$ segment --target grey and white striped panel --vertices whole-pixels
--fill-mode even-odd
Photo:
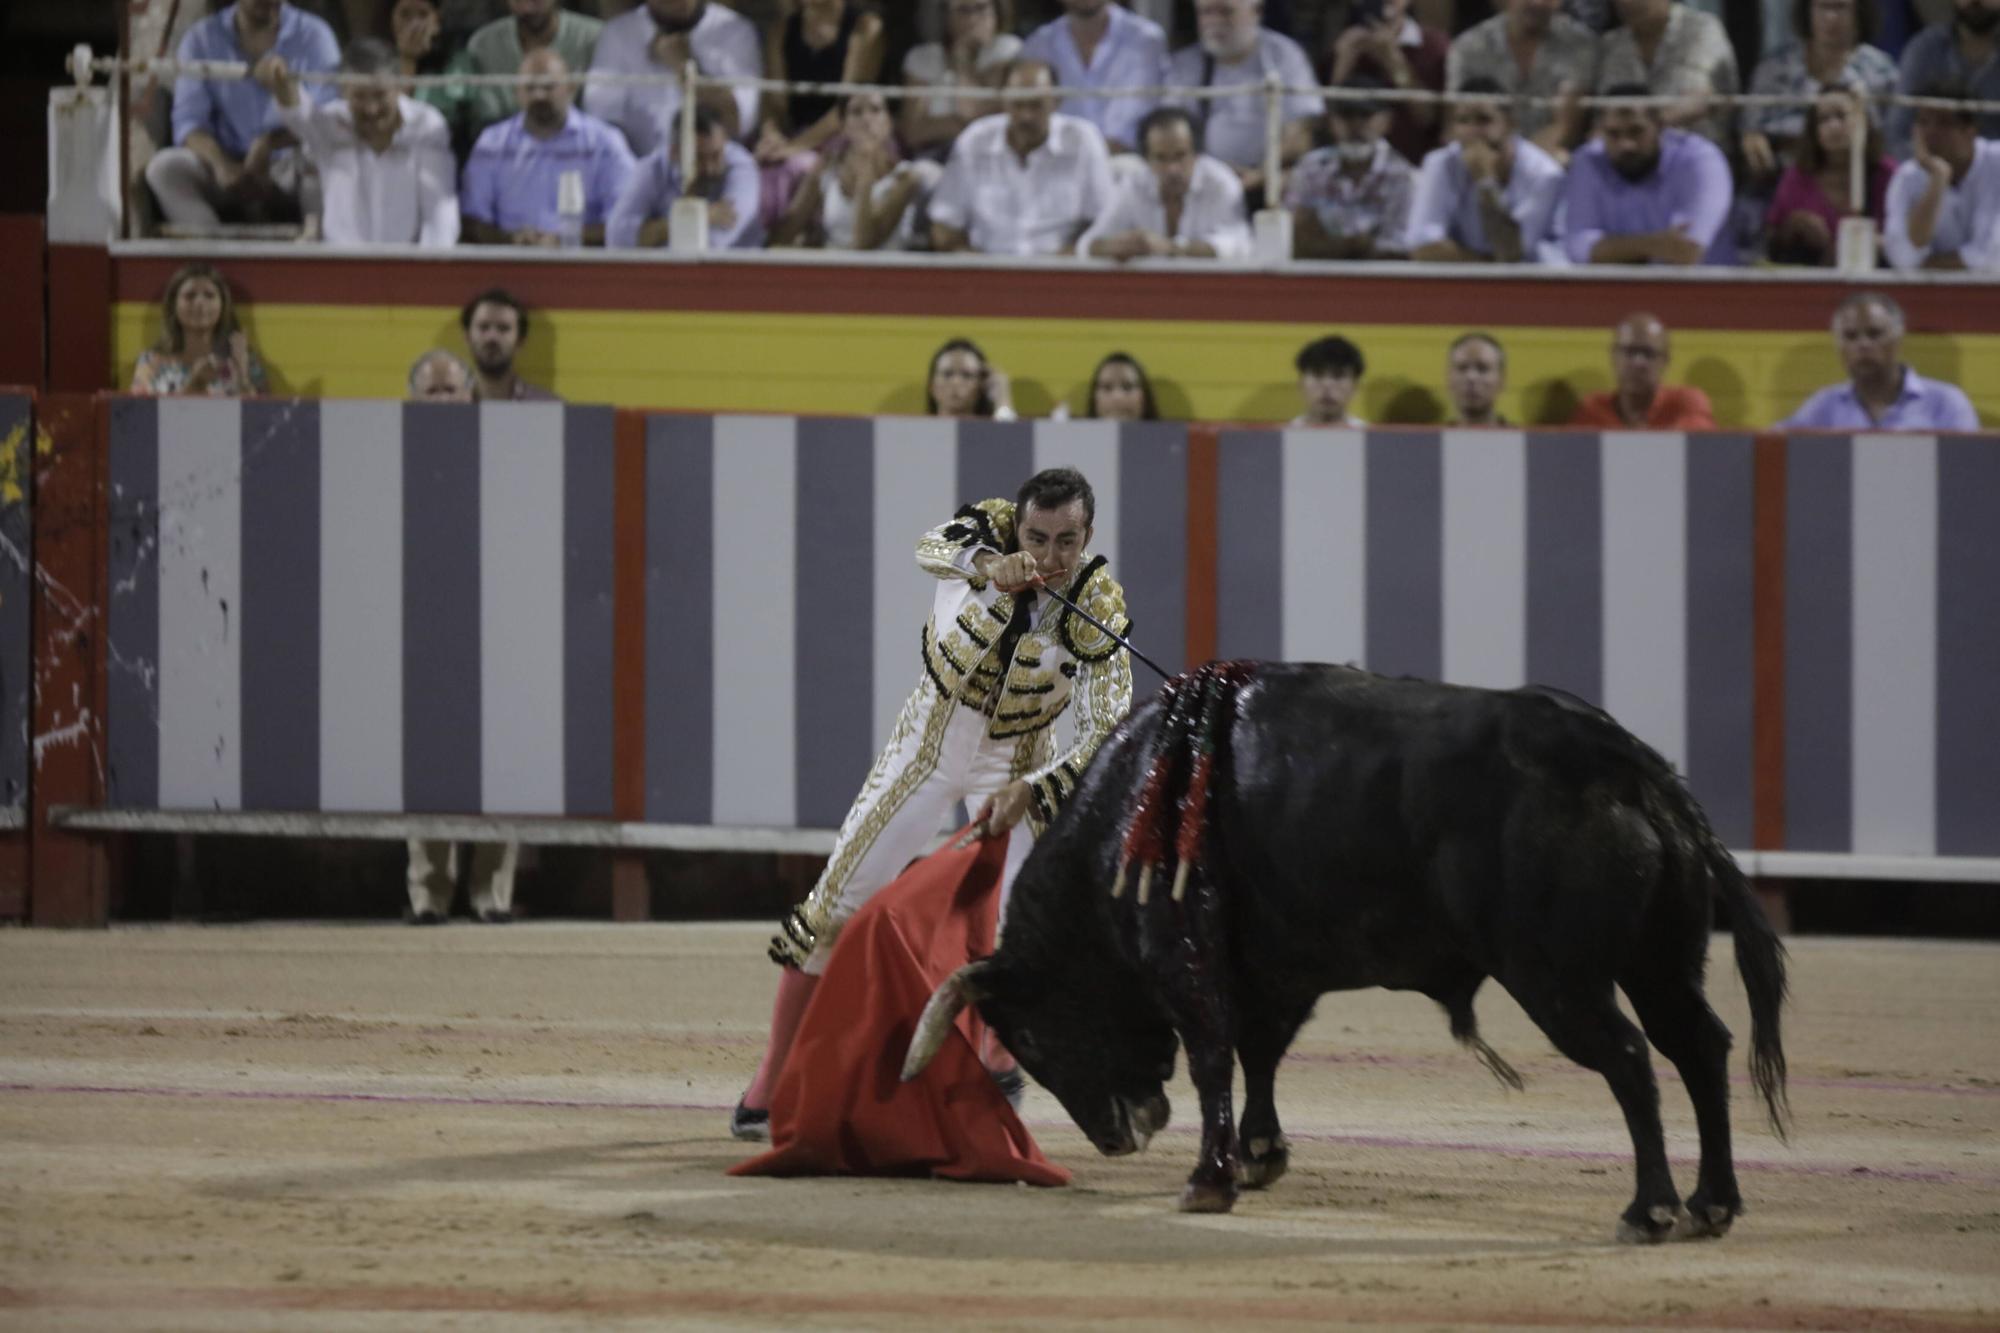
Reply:
[[[1614,433],[1602,436],[1506,430],[1289,430],[1222,433],[1218,489],[1218,650],[1220,655],[1353,662],[1377,671],[1501,688],[1532,682],[1561,686],[1604,707],[1686,772],[1725,840],[1747,841],[1751,817],[1751,443],[1748,437]]]
[[[1785,787],[1787,845],[1796,850],[1912,855],[1993,855],[2000,852],[2000,571],[2000,437],[1861,435],[1796,435],[1787,444]]]
[[[110,803],[151,808],[606,815],[610,814],[611,542],[611,413],[551,404],[466,405],[168,399],[116,401],[111,416]]]

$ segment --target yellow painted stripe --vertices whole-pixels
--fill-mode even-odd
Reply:
[[[1083,383],[1100,356],[1114,349],[1133,353],[1153,374],[1163,414],[1174,419],[1284,421],[1298,412],[1291,357],[1313,331],[1295,324],[1061,319],[1009,319],[539,310],[519,370],[571,400],[689,410],[851,414],[922,413],[924,372],[935,346],[954,335],[972,337],[1014,378],[1016,406],[1026,416],[1046,415],[1063,396],[1080,412]],[[401,397],[411,361],[429,347],[464,348],[455,310],[441,307],[265,305],[246,311],[246,325],[280,392],[337,397]],[[1722,424],[1760,429],[1788,415],[1812,390],[1844,377],[1826,334],[1675,330],[1673,379],[1705,389]],[[1495,328],[1509,351],[1510,381],[1501,410],[1514,421],[1561,423],[1579,396],[1609,387],[1606,329]],[[1361,345],[1370,363],[1357,413],[1372,422],[1440,420],[1444,347],[1460,330],[1426,325],[1330,323]],[[1986,423],[2000,422],[2000,380],[1966,375],[1969,367],[2000,362],[2000,335],[1911,335],[1905,353],[1920,372],[1964,385]],[[159,334],[156,306],[127,302],[115,306],[113,382],[127,383],[133,359]]]

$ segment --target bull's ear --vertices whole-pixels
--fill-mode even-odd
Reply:
[[[963,966],[940,984],[926,1005],[914,1032],[901,1075],[902,1081],[907,1082],[918,1076],[928,1065],[944,1042],[958,1015],[969,1004],[976,1003],[988,996],[992,965],[991,959],[982,959]]]

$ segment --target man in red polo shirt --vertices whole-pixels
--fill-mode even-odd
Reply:
[[[1669,335],[1662,322],[1649,313],[1636,313],[1625,318],[1615,329],[1610,358],[1616,388],[1586,396],[1571,419],[1571,425],[1610,429],[1688,430],[1713,428],[1715,424],[1708,396],[1699,388],[1662,384],[1671,356]]]

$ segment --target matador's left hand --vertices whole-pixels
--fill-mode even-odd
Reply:
[[[1011,782],[987,799],[975,819],[975,830],[981,838],[993,838],[1007,833],[1026,816],[1031,800],[1031,791],[1026,781],[1017,779]]]

